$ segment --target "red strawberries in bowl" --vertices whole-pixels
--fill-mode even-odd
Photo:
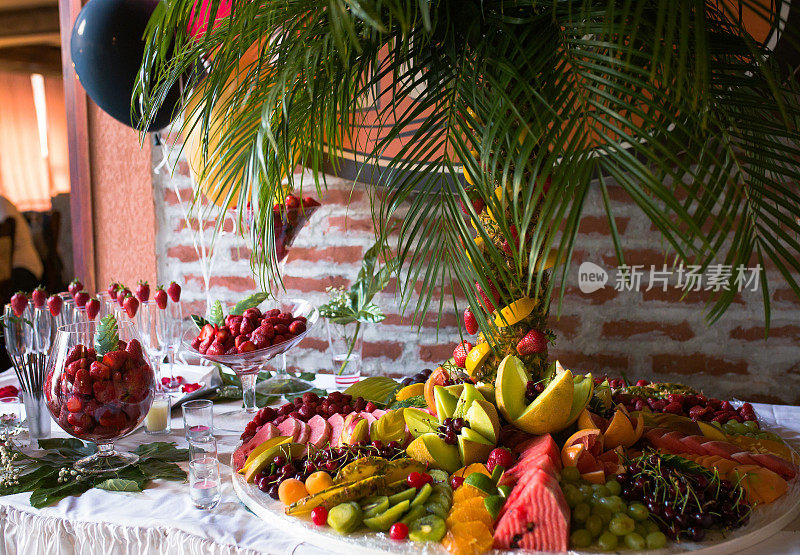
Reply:
[[[276,309],[269,310],[263,313],[257,308],[249,308],[240,315],[228,315],[221,327],[210,323],[205,324],[191,345],[201,353],[214,356],[246,353],[265,348],[287,341],[305,332],[307,328],[306,318]]]

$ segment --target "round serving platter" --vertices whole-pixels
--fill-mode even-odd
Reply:
[[[347,535],[341,535],[327,527],[314,525],[309,518],[301,518],[285,515],[283,504],[271,498],[252,484],[248,484],[241,474],[234,473],[232,479],[235,492],[244,505],[260,518],[271,525],[286,531],[309,543],[332,552],[354,554],[395,553],[409,554],[414,553],[443,554],[448,553],[441,544],[423,544],[410,541],[394,542],[386,534],[363,530]],[[629,550],[620,551],[626,555],[654,555],[678,553],[706,554],[731,553],[743,550],[768,539],[787,525],[800,513],[800,473],[788,483],[789,488],[784,496],[770,504],[755,509],[747,525],[724,535],[720,532],[710,533],[707,540],[699,543],[685,541],[669,545],[666,549],[637,552]],[[773,422],[766,422],[761,418],[762,429],[776,431]],[[490,553],[524,553],[524,551],[501,551],[495,550]],[[599,553],[594,551],[570,551],[570,553]]]

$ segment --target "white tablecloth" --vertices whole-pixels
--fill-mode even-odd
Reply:
[[[230,455],[238,443],[238,435],[217,432],[223,484],[221,502],[213,511],[201,511],[193,507],[186,484],[157,479],[141,494],[90,490],[78,497],[68,497],[54,505],[38,510],[28,504],[29,493],[0,497],[0,555],[11,554],[31,555],[41,553],[50,555],[79,553],[140,555],[149,554],[231,554],[274,553],[313,554],[329,553],[260,520],[238,501],[231,484]],[[800,445],[800,407],[757,404],[755,410],[778,423],[780,433],[791,440],[796,448]],[[800,553],[800,517],[769,540],[748,549],[747,553]],[[149,436],[141,429],[119,442],[120,447],[134,449],[138,444],[156,441],[174,441],[181,447],[186,447],[180,410],[174,410],[172,422],[173,433],[168,436]],[[0,375],[0,387],[17,382],[11,371]],[[230,410],[235,404],[215,405],[215,413]],[[52,436],[67,437],[53,422]],[[326,376],[322,376],[320,385],[330,387]]]

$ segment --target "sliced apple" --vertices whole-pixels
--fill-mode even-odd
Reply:
[[[469,423],[470,428],[494,444],[497,443],[500,431],[500,420],[496,408],[489,401],[483,400],[475,400],[467,411],[466,419]]]
[[[570,416],[570,411],[574,396],[573,376],[570,370],[566,370],[554,378],[545,388],[543,392],[512,422],[515,426],[529,433],[536,435],[541,435],[558,431],[566,427]]]
[[[352,445],[358,443],[365,443],[369,438],[370,426],[368,421],[364,418],[356,417],[348,426],[347,418],[340,438],[339,445]],[[352,416],[354,415],[352,414],[347,417]]]
[[[406,426],[410,432],[415,438],[427,433],[435,432],[439,425],[439,422],[435,416],[416,408],[407,408],[403,411],[403,415]]]
[[[440,422],[447,418],[451,417],[455,412],[459,398],[450,393],[442,386],[434,386],[434,394],[437,416]]]
[[[444,440],[434,433],[427,433],[418,437],[407,447],[406,451],[409,456],[414,459],[433,468],[438,468],[451,473],[461,467],[461,460],[459,449],[454,445],[447,444]]]
[[[499,411],[508,421],[514,421],[526,409],[525,394],[527,384],[530,379],[530,375],[521,360],[512,355],[508,355],[499,363],[495,387],[496,400]]]

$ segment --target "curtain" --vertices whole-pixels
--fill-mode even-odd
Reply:
[[[31,74],[0,72],[0,193],[11,201],[20,211],[31,210],[50,210],[52,195],[69,190],[65,106],[62,80],[56,77],[44,78],[43,95],[39,97],[39,114],[41,122],[37,119],[37,110]],[[44,136],[40,136],[40,129],[44,130]]]

